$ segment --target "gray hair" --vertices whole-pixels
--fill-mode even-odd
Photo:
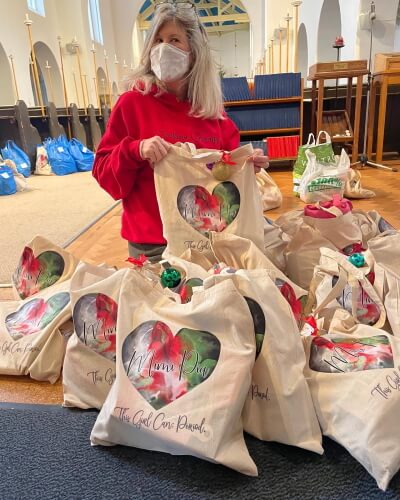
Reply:
[[[188,82],[188,98],[191,103],[191,109],[190,114],[196,117],[207,118],[223,118],[223,103],[220,78],[213,60],[206,31],[199,21],[195,8],[184,8],[172,3],[162,3],[156,8],[151,27],[145,42],[139,66],[124,79],[124,88],[129,89],[135,89],[145,94],[149,93],[153,84],[157,85],[161,93],[165,90],[163,83],[159,81],[151,70],[150,53],[156,36],[163,25],[169,21],[173,21],[182,27],[187,33],[193,61],[192,68],[187,76]]]

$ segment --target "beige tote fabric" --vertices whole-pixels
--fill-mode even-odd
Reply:
[[[375,479],[382,490],[386,489],[391,479],[400,468],[400,428],[399,423],[400,401],[400,340],[379,329],[363,325],[357,325],[347,334],[333,331],[330,335],[318,337],[309,337],[305,340],[308,363],[305,373],[323,434],[344,446],[355,459],[359,461]]]
[[[289,238],[282,232],[281,228],[270,219],[264,217],[264,253],[281,271],[285,272],[286,267],[286,263],[285,252],[288,242]]]
[[[348,171],[347,177],[345,182],[344,193],[344,198],[356,199],[371,198],[376,196],[374,191],[363,188],[361,184],[361,175],[360,171],[352,168],[351,167]]]
[[[354,220],[352,212],[348,212],[344,214],[337,208],[333,207],[326,209],[320,206],[322,210],[333,213],[336,209],[337,211],[335,218],[316,218],[308,216],[304,216],[304,222],[308,225],[319,231],[323,237],[329,240],[336,248],[341,250],[355,243],[361,242],[363,236],[360,228]]]
[[[180,256],[186,249],[193,249],[204,253],[207,257],[211,254],[209,236],[210,231],[235,234],[251,239],[259,248],[263,248],[263,216],[260,195],[255,176],[252,162],[247,159],[254,152],[250,144],[231,151],[231,160],[235,165],[229,165],[229,169],[232,174],[227,181],[218,181],[207,166],[221,161],[223,153],[215,150],[198,150],[192,153],[184,147],[172,146],[167,156],[154,166],[156,192],[163,226],[164,236],[168,243],[164,254],[167,258],[170,255]]]
[[[336,251],[335,245],[325,238],[318,230],[313,228],[304,222],[299,228],[297,232],[292,238],[285,249],[286,267],[286,273],[291,280],[304,289],[308,290],[313,277],[315,266],[319,263],[320,257],[320,251],[321,247],[326,247]]]
[[[264,212],[281,206],[283,197],[281,192],[278,186],[274,180],[264,169],[260,169],[262,170],[256,174],[256,180],[261,196],[262,204],[262,208]]]
[[[0,375],[29,375],[36,380],[54,383],[59,377],[62,366],[66,343],[65,339],[59,329],[71,316],[71,312],[69,288],[69,280],[53,285],[22,301],[8,301],[0,302]]]
[[[188,304],[177,304],[162,295],[157,289],[142,285],[139,274],[130,270],[125,276],[121,289],[117,328],[116,379],[98,417],[91,434],[92,445],[105,445],[120,444],[178,455],[190,455],[224,465],[247,475],[257,475],[257,469],[246,448],[240,415],[251,383],[251,374],[255,357],[255,343],[251,316],[246,302],[230,280],[195,294]]]
[[[287,212],[282,215],[275,220],[275,224],[281,228],[282,232],[292,238],[297,232],[302,223],[303,223],[304,211],[303,209],[296,209]]]
[[[68,342],[65,356],[63,372],[63,382],[64,406],[72,406],[85,409],[90,408],[101,408],[115,378],[115,340],[119,295],[122,279],[127,270],[123,269],[119,271],[98,266],[82,263],[78,267],[71,281],[71,302],[74,331]]]
[[[70,278],[75,270],[78,260],[68,252],[45,238],[37,235],[33,240],[26,244],[23,250],[17,267],[12,277],[12,283],[15,294],[18,299],[24,299],[35,294],[56,283],[60,283]]]
[[[203,286],[206,289],[225,280],[231,279],[248,304],[253,320],[253,333],[256,338],[256,360],[252,374],[252,382],[243,411],[243,420],[244,430],[262,440],[275,441],[299,447],[322,454],[321,433],[307,384],[303,374],[306,360],[297,325],[289,305],[283,297],[265,270],[239,270],[234,274],[213,276],[206,279]]]
[[[296,284],[274,265],[271,260],[250,241],[233,235],[217,233],[211,233],[210,237],[212,250],[219,263],[221,262],[234,269],[263,269],[268,270],[276,285],[289,303],[297,322],[300,319],[307,292],[302,288]]]
[[[369,241],[369,247],[368,251],[372,256],[375,262],[374,270],[378,285],[377,290],[384,304],[391,330],[395,336],[400,337],[400,233],[396,231],[387,231],[374,238]]]
[[[311,312],[318,317],[323,317],[325,321],[325,329],[329,328],[330,321],[336,310],[342,308],[346,310],[352,315],[356,322],[380,328],[386,323],[386,313],[383,304],[373,285],[374,278],[373,271],[373,263],[368,262],[368,254],[363,254],[367,260],[365,266],[360,268],[355,267],[349,262],[348,257],[339,252],[326,248],[321,248],[321,260],[315,271],[310,287],[306,309],[306,314]]]
[[[357,224],[360,229],[362,236],[362,244],[365,249],[367,249],[369,240],[380,234],[378,223],[380,216],[376,211],[371,211],[367,212],[359,209],[352,209],[354,223]]]

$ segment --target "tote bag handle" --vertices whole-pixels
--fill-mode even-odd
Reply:
[[[320,141],[322,133],[325,137],[325,143],[331,143],[331,138],[328,132],[323,130],[321,130],[318,134],[317,138],[316,143],[317,146],[321,144]]]

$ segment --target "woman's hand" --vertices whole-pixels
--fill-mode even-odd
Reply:
[[[264,155],[264,153],[262,149],[254,149],[253,155],[248,158],[253,161],[255,174],[256,173],[258,173],[261,169],[262,168],[268,168],[269,166],[269,157]]]
[[[149,161],[150,165],[152,166],[166,156],[171,146],[171,144],[158,136],[154,136],[154,137],[147,139],[142,140],[140,144],[140,154],[142,159]]]

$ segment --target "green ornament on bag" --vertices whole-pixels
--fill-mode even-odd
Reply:
[[[164,288],[174,288],[178,286],[180,284],[181,280],[181,273],[176,269],[172,267],[169,267],[162,272],[161,277],[161,283]]]

